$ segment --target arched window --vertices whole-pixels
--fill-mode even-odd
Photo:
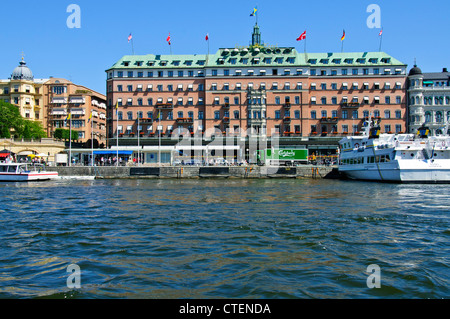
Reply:
[[[416,104],[419,105],[420,103],[420,99],[417,95],[416,100]]]
[[[426,113],[425,111],[425,121],[426,123],[430,123],[432,118],[431,112],[427,111]]]
[[[444,122],[443,121],[443,115],[441,111],[437,111],[435,116],[437,124],[438,123]]]

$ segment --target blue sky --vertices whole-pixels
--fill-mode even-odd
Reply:
[[[105,71],[124,55],[131,54],[132,49],[126,38],[132,32],[135,54],[170,54],[166,38],[171,33],[173,54],[207,54],[206,32],[210,37],[210,52],[214,53],[218,48],[248,45],[255,19],[249,16],[254,6],[258,7],[258,21],[264,42],[269,45],[294,46],[302,53],[304,49],[304,41],[297,42],[296,38],[307,29],[307,52],[340,52],[342,29],[346,30],[347,37],[344,43],[344,52],[379,51],[379,28],[369,29],[366,22],[370,14],[366,11],[369,4],[376,4],[380,7],[381,21],[384,30],[382,50],[412,67],[415,58],[424,72],[440,72],[444,66],[450,68],[450,46],[449,27],[450,1],[446,0],[399,0],[393,1],[379,0],[313,1],[285,0],[276,1],[270,0],[194,0],[188,1],[120,0],[57,0],[2,1],[2,18],[0,22],[1,63],[0,78],[9,78],[24,52],[26,61],[36,78],[61,77],[105,94]],[[68,29],[66,22],[69,14],[66,9],[72,3],[81,7],[81,29]]]

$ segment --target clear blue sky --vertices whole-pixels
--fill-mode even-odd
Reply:
[[[415,59],[424,72],[440,72],[444,66],[450,68],[450,43],[449,28],[450,0],[394,0],[348,0],[344,1],[328,0],[316,1],[282,0],[278,1],[268,0],[194,0],[190,1],[118,0],[59,0],[2,1],[2,18],[0,22],[0,55],[1,61],[0,78],[8,79],[20,60],[22,50],[25,54],[25,59],[36,78],[61,77],[105,94],[105,70],[124,55],[131,54],[131,45],[127,41],[128,34],[133,33],[135,54],[169,54],[169,47],[166,41],[169,32],[171,33],[173,54],[207,54],[206,33],[210,35],[210,52],[214,53],[218,48],[248,45],[255,20],[250,14],[254,6],[258,7],[258,23],[261,28],[263,42],[267,44],[283,46],[294,46],[302,53],[304,43],[295,40],[307,28],[307,52],[340,52],[342,29],[346,30],[347,37],[344,43],[344,50],[348,52],[379,51],[379,29],[368,29],[366,21],[370,14],[366,12],[368,4],[378,4],[381,10],[381,23],[384,29],[382,50],[400,60],[411,68]],[[71,3],[81,6],[81,29],[69,29],[65,23],[70,14],[65,11]]]

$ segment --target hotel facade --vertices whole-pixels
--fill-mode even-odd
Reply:
[[[193,136],[205,136],[215,131],[217,135],[246,138],[270,138],[275,134],[279,135],[280,148],[306,148],[318,154],[335,154],[338,140],[345,134],[358,134],[366,118],[371,117],[381,118],[383,132],[405,132],[407,115],[406,102],[406,88],[407,66],[384,52],[322,53],[300,53],[293,47],[281,47],[262,44],[259,26],[255,25],[252,36],[252,44],[244,47],[222,48],[210,55],[140,55],[124,56],[106,71],[107,75],[108,134],[109,146],[115,147],[117,136],[121,147],[135,145],[139,134],[141,145],[154,145],[156,137],[162,137],[164,143],[170,144],[171,136],[187,131]]]

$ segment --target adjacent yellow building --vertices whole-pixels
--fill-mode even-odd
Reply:
[[[5,80],[0,80],[0,99],[6,102],[17,106],[22,117],[27,119],[41,122],[49,138],[52,138],[56,129],[60,128],[71,129],[78,132],[79,137],[78,142],[83,143],[90,141],[92,137],[98,141],[98,146],[106,146],[106,97],[102,94],[80,85],[75,84],[67,80],[59,78],[35,79],[32,72],[22,57],[22,59],[19,64],[12,73],[10,78]],[[72,121],[64,121],[70,113]]]

